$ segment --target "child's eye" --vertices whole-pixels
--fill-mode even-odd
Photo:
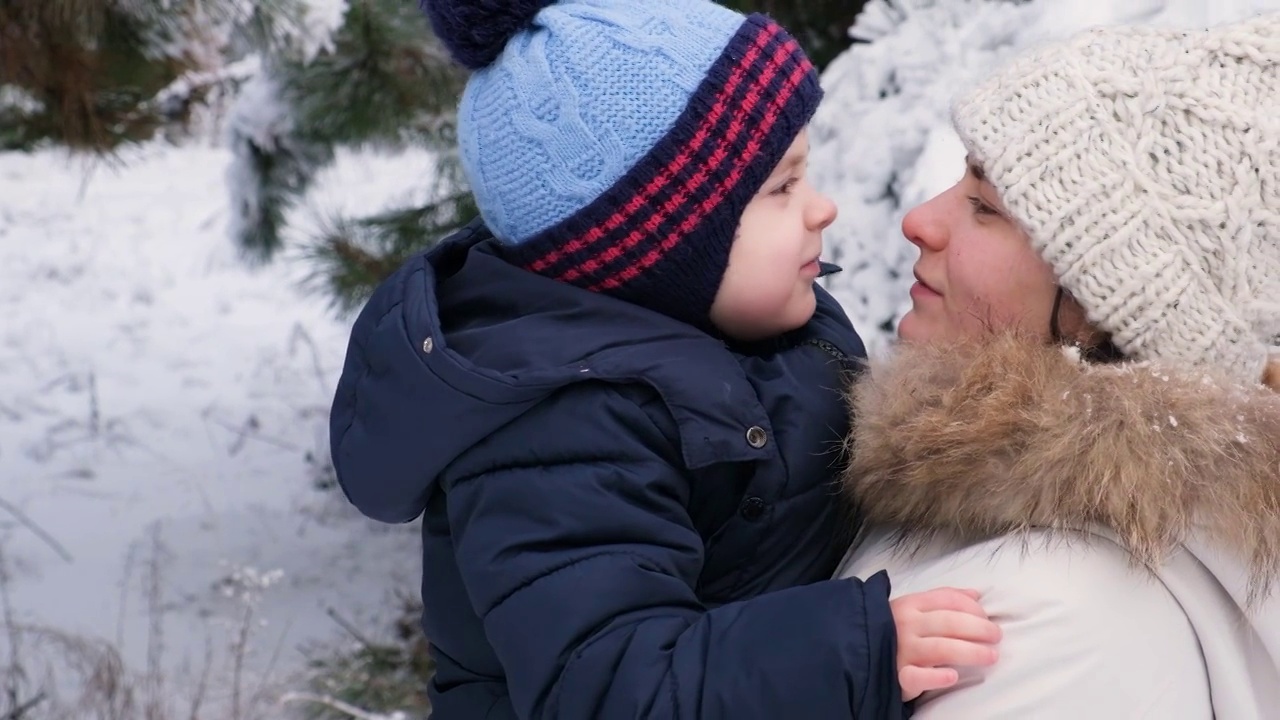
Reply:
[[[1000,213],[982,200],[979,196],[969,196],[968,200],[975,213],[981,215],[999,215]]]
[[[795,178],[791,178],[784,183],[773,190],[770,194],[775,195],[783,195],[790,194],[795,187],[799,180]]]

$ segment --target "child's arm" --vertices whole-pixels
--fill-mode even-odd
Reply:
[[[546,406],[535,409],[468,454],[447,482],[449,517],[456,554],[467,591],[502,664],[514,706],[520,718],[772,718],[900,718],[904,711],[898,687],[894,627],[885,575],[867,580],[829,580],[707,610],[693,591],[703,565],[703,542],[687,514],[688,480],[676,467],[678,454],[644,410],[615,390],[595,386],[567,390]],[[560,429],[568,418],[586,417],[619,442],[608,448],[594,447],[578,433]],[[513,444],[521,449],[519,458],[511,457]]]

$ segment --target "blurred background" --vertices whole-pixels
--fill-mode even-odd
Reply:
[[[405,0],[0,0],[0,720],[425,717],[431,663],[416,625],[419,551],[415,526],[385,527],[355,516],[336,489],[327,449],[327,413],[354,314],[381,277],[477,214],[455,156],[453,112],[465,78],[432,36],[416,3]],[[736,0],[736,10],[771,13],[796,36],[822,71],[827,97],[811,128],[813,176],[842,211],[827,235],[827,258],[846,270],[826,280],[875,353],[887,345],[906,296],[914,254],[897,229],[904,211],[959,179],[964,154],[947,122],[950,98],[1022,48],[1093,25],[1119,23],[1206,26],[1280,8],[1279,0]]]

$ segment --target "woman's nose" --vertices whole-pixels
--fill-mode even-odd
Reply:
[[[942,207],[942,201],[947,193],[942,193],[910,210],[903,218],[901,227],[904,238],[918,247],[935,251],[941,250],[947,244],[948,232]]]

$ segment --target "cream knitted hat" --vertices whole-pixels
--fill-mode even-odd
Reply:
[[[1187,32],[1130,27],[1096,29],[1021,57],[952,107],[958,134],[1063,285],[1126,356],[1222,368],[1246,383],[1261,380],[1271,346],[1280,343],[1280,28],[1280,13],[1203,31]]]

